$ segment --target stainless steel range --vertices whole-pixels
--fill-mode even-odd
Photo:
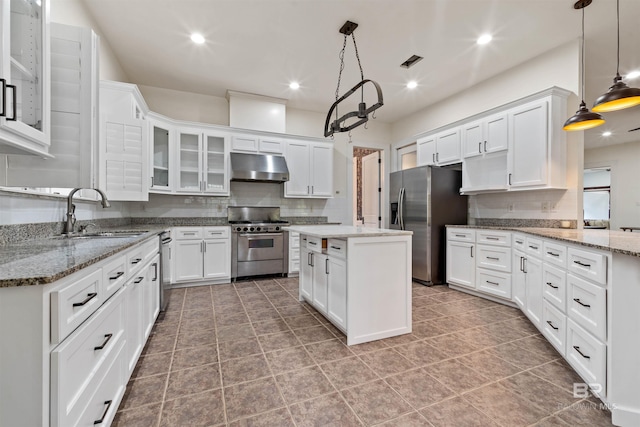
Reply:
[[[262,275],[283,274],[287,273],[288,258],[288,247],[282,227],[289,225],[289,222],[280,220],[280,207],[228,207],[228,221],[231,226],[232,234],[232,248],[231,275],[232,279]]]

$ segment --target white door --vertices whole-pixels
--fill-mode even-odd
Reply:
[[[454,128],[438,135],[436,141],[436,153],[435,160],[437,165],[444,165],[459,162],[461,158],[460,153],[460,135],[459,128]]]
[[[528,256],[525,261],[526,285],[526,313],[531,321],[540,329],[542,325],[542,305],[543,300],[542,285],[542,262],[539,260]]]
[[[306,298],[309,302],[313,302],[313,270],[311,266],[311,252],[306,247],[306,239],[301,239],[300,248],[300,259],[299,288],[299,300]]]
[[[475,252],[474,243],[453,241],[448,241],[447,246],[446,269],[446,279],[448,283],[460,285],[471,288],[475,288]]]
[[[345,260],[329,257],[328,262],[328,281],[327,285],[328,289],[328,316],[340,326],[345,329],[347,328],[347,272]]]
[[[314,144],[311,148],[311,188],[310,195],[318,197],[332,197],[333,191],[333,146],[329,144]]]
[[[230,247],[230,243],[228,239],[213,239],[204,241],[204,278],[229,278],[231,265],[230,256],[231,251]]]
[[[328,257],[323,254],[312,252],[311,263],[312,261],[313,289],[313,304],[315,308],[323,314],[327,314],[328,292],[328,279],[327,275],[328,267]]]
[[[381,195],[380,188],[380,153],[376,152],[362,158],[362,212],[365,227],[380,228],[380,199]]]
[[[517,187],[544,185],[547,181],[547,136],[548,117],[546,100],[529,104],[509,113],[509,158],[510,186]]]
[[[518,305],[520,309],[524,310],[526,301],[526,279],[524,271],[524,262],[525,257],[523,252],[516,250],[512,251],[512,290],[513,300]]]
[[[203,240],[185,240],[183,241],[177,241],[175,245],[175,282],[203,279],[203,257],[202,253],[203,249]]]
[[[285,197],[307,197],[310,193],[310,173],[309,169],[310,159],[310,148],[308,143],[302,142],[288,142],[286,152],[286,159],[290,177],[289,181],[285,183]]]
[[[435,136],[431,136],[426,138],[418,140],[417,143],[417,165],[420,166],[428,165],[432,165],[436,164],[436,145]]]

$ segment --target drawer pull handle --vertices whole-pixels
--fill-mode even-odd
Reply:
[[[573,347],[583,358],[590,359],[590,356],[586,355],[580,351],[580,350],[579,346],[573,346]]]
[[[546,322],[552,329],[557,330],[560,328],[556,327],[555,327],[551,321],[546,321]]]
[[[489,240],[500,240],[499,238],[490,236],[487,236],[486,239]]]
[[[81,302],[75,303],[73,303],[73,307],[77,307],[86,305],[88,302],[97,296],[97,293],[93,292],[88,294],[87,293],[87,298]]]
[[[455,236],[457,237],[464,238],[467,236],[465,235],[456,234]]]
[[[538,250],[538,247],[533,245],[529,245],[529,249],[530,248],[534,250]]]
[[[145,277],[140,276],[142,277],[138,277],[133,283],[137,284],[141,282],[144,278]]]
[[[220,235],[224,233],[222,232],[209,232],[209,234],[216,235]]]
[[[584,302],[581,302],[579,298],[574,298],[573,300],[582,306],[589,308],[591,307],[591,305],[583,303]]]
[[[486,280],[486,283],[491,284],[497,286],[499,286],[499,283],[491,281]]]
[[[136,264],[140,262],[141,260],[142,262],[142,258],[136,258],[132,260],[131,263],[132,264]]]
[[[117,272],[116,275],[109,277],[109,280],[115,280],[122,276],[125,273],[123,272]]]
[[[499,258],[497,257],[488,257],[487,255],[487,259],[498,261],[499,261]]]
[[[331,248],[337,250],[341,250],[341,248],[336,246],[331,245]]]
[[[577,261],[574,261],[574,263],[584,267],[590,268],[592,266],[589,264],[583,263],[579,261],[575,260]]]
[[[105,401],[104,403],[106,406],[105,410],[102,416],[99,420],[95,420],[93,425],[102,424],[108,412],[113,401],[111,400],[107,400],[109,401]]]
[[[559,254],[548,251],[547,250],[547,254],[555,257],[559,257],[560,256]]]
[[[101,345],[99,346],[94,347],[94,351],[96,350],[100,350],[104,349],[107,344],[110,340],[112,338],[113,334],[105,334],[105,339]]]
[[[189,236],[193,236],[197,234],[194,232],[183,232],[182,234],[186,236],[188,235]]]
[[[554,289],[558,289],[559,287],[552,284],[552,282],[546,282],[546,284],[550,287]]]

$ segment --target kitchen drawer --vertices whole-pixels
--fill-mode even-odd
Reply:
[[[476,289],[480,291],[506,299],[511,299],[511,274],[486,270],[482,268],[478,268],[476,271]]]
[[[204,239],[225,239],[229,237],[229,227],[204,227]]]
[[[566,273],[565,271],[543,262],[542,272],[543,276],[542,280],[543,282],[543,295],[546,301],[547,301],[564,313],[566,313]]]
[[[327,246],[327,251],[329,255],[335,257],[339,258],[346,259],[347,241],[338,239],[328,239]]]
[[[568,273],[567,278],[567,315],[586,330],[602,341],[606,341],[606,289],[600,286],[593,284]]]
[[[527,238],[523,235],[519,234],[513,234],[512,239],[512,248],[522,250],[520,251],[525,251],[526,239]]]
[[[543,302],[542,321],[542,333],[563,357],[565,356],[566,348],[566,316],[546,300]]]
[[[528,236],[526,240],[525,252],[529,255],[537,257],[542,259],[543,247],[543,243],[541,239],[532,238]]]
[[[587,384],[599,384],[601,388],[600,392],[603,396],[606,395],[606,345],[592,336],[583,329],[570,318],[567,318],[567,332],[566,359]]]
[[[486,244],[502,246],[511,246],[511,235],[509,232],[505,232],[489,230],[478,230],[476,233],[476,243],[482,244]]]
[[[309,236],[307,236],[307,239],[306,248],[312,251],[317,252],[322,252],[322,245],[323,247],[322,241],[323,239],[319,237]]]
[[[299,248],[300,246],[300,236],[298,232],[289,232],[289,247],[292,248]]]
[[[568,250],[567,262],[569,272],[601,284],[605,285],[607,278],[607,256],[597,251],[588,251],[570,247]]]
[[[101,305],[102,275],[102,269],[99,268],[90,273],[88,268],[82,271],[81,275],[76,276],[76,280],[64,287],[51,293],[50,301],[51,317],[51,342],[55,344],[59,343],[88,318]]]
[[[144,264],[145,256],[145,252],[144,245],[139,245],[129,250],[126,254],[127,277],[130,278],[134,275],[141,269]]]
[[[553,264],[557,266],[562,268],[566,268],[567,254],[567,247],[563,245],[552,242],[544,241],[543,244],[543,260],[548,263]]]
[[[94,316],[71,335],[60,345],[51,352],[51,397],[52,419],[58,420],[60,426],[76,425],[75,421],[82,413],[99,380],[95,375],[105,363],[109,364],[113,361],[117,348],[124,346],[124,322],[125,318],[123,298],[124,288],[99,309]]]
[[[471,229],[461,228],[447,228],[447,236],[448,240],[452,240],[466,242],[475,242],[475,230]]]
[[[159,240],[156,236],[148,241],[142,244],[143,264],[145,264],[152,259],[155,255],[159,253]]]
[[[504,247],[490,246],[482,244],[477,244],[476,266],[493,270],[501,271],[507,273],[511,272],[511,249]]]
[[[127,277],[126,273],[127,269],[126,267],[127,263],[125,254],[114,256],[102,269],[103,276],[102,281],[103,286],[102,301],[105,301],[122,287],[126,281]]]
[[[177,240],[202,239],[204,234],[202,227],[178,227],[174,229],[174,233],[172,233],[173,237]]]

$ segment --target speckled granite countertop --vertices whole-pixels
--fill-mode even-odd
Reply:
[[[323,238],[338,238],[361,237],[393,236],[397,235],[410,235],[414,232],[408,231],[360,227],[352,226],[328,225],[307,226],[297,225],[286,227],[285,229],[307,235]]]
[[[604,250],[631,256],[640,257],[640,233],[617,231],[594,229],[585,229],[581,230],[577,229],[541,228],[517,227],[489,227],[477,226],[451,225],[452,228],[464,228],[487,229],[501,230],[524,233],[571,243]]]
[[[167,227],[151,226],[146,227],[134,226],[117,227],[118,231],[146,231],[138,236],[116,237],[104,237],[89,239],[69,239],[59,236],[27,241],[0,246],[0,288],[36,285],[42,285],[53,282],[91,265],[134,245],[156,236]],[[117,231],[112,229],[103,229],[99,231]]]

